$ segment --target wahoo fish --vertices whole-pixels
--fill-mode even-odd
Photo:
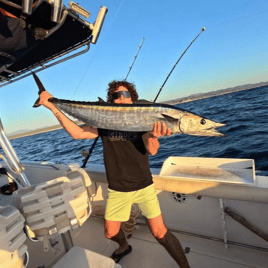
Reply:
[[[152,131],[154,123],[159,121],[166,123],[167,127],[171,129],[172,134],[184,134],[198,136],[218,136],[225,137],[225,135],[216,130],[216,128],[225,126],[225,124],[219,123],[189,112],[185,110],[179,109],[171,105],[157,103],[153,103],[148,101],[138,101],[131,104],[122,104],[108,103],[100,99],[96,102],[75,101],[53,98],[49,99],[59,110],[93,127],[121,131],[128,131],[143,132]],[[38,77],[33,73],[34,78],[39,88],[39,96],[45,89]],[[37,107],[40,106],[38,98],[33,107]]]

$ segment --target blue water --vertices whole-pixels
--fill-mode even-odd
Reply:
[[[199,137],[183,135],[175,135],[168,138],[162,138],[160,141],[161,146],[157,155],[150,157],[150,166],[156,168],[160,168],[164,160],[169,156],[189,156],[193,157],[200,156],[205,157],[234,158],[255,159],[256,169],[261,171],[258,175],[268,175],[268,118],[267,114],[268,108],[268,86],[259,88],[232,93],[230,94],[178,105],[177,107],[199,114],[212,120],[221,122],[227,125],[219,130],[227,135],[227,138],[215,137]],[[63,129],[50,132],[38,134],[33,136],[20,138],[11,141],[18,155],[22,162],[29,161],[43,161],[67,163],[79,162],[82,166],[82,157],[80,153],[81,149],[90,149],[93,140],[73,140]],[[102,143],[100,138],[90,159],[90,164],[103,164],[102,149]]]

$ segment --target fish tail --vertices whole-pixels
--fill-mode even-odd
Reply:
[[[33,108],[37,108],[42,105],[39,104],[40,98],[38,98],[35,102],[33,106]]]
[[[38,86],[39,90],[38,94],[40,95],[43,91],[46,91],[43,85],[37,75],[33,72],[32,73],[36,83]],[[39,104],[40,98],[38,98],[35,102],[33,106],[35,108],[40,107],[38,106],[42,106]]]

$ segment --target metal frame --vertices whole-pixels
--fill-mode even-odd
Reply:
[[[31,15],[34,10],[39,7],[40,4],[44,2],[49,2],[45,0],[40,0],[36,2],[35,6],[33,8],[33,0],[22,0],[22,6],[16,4],[7,0],[0,0],[0,2],[2,2],[8,5],[18,9],[21,9],[22,11],[21,17],[24,18],[25,18],[30,15]],[[60,22],[61,13],[63,8],[63,0],[50,0],[49,3],[51,4],[52,8],[52,21],[58,23]]]
[[[3,72],[9,73],[8,77],[2,76],[0,74],[0,88],[24,78],[30,75],[33,70],[36,73],[53,66],[86,53],[90,47],[90,43],[96,44],[97,40],[103,24],[106,14],[108,10],[106,7],[100,7],[100,9],[96,20],[94,24],[89,23],[78,16],[64,6],[63,5],[64,10],[62,12],[61,20],[55,27],[48,31],[44,38],[48,37],[60,28],[64,23],[68,15],[82,24],[86,27],[92,30],[92,34],[88,38],[77,44],[63,51],[36,63],[36,64],[30,66],[19,71],[15,72],[8,69],[12,64],[7,64],[1,67],[0,66],[0,71],[5,71]],[[52,63],[47,64],[54,60],[83,47],[86,46],[85,49],[74,54]],[[14,63],[13,57],[5,53],[0,52],[0,55],[6,56],[7,58],[11,58]],[[38,5],[46,0],[39,0]],[[0,0],[0,1],[5,2],[10,2],[5,0]],[[15,78],[20,75],[22,77]]]
[[[0,120],[0,142],[1,146],[5,153],[8,159],[8,161],[4,156],[4,155],[0,153],[0,157],[4,160],[7,165],[14,173],[19,174],[22,179],[24,187],[25,186],[29,186],[30,184],[25,174],[24,174],[22,165],[15,151],[6,135],[2,124],[1,119]]]
[[[51,67],[68,60],[76,57],[85,53],[89,50],[90,47],[91,37],[83,42],[74,46],[70,49],[56,55],[50,58],[44,59],[43,61],[39,62],[34,65],[28,67],[28,68],[24,69],[19,72],[12,72],[12,75],[8,78],[4,78],[3,80],[7,82],[0,84],[0,88],[5,86],[11,83],[15,82],[31,75],[33,70],[36,74],[37,73],[43,70]],[[82,46],[87,46],[85,49],[70,56],[64,58],[48,65],[45,65],[45,64],[57,59],[58,58],[64,56],[64,55],[72,52],[77,49],[84,47]],[[14,79],[12,79],[20,75],[24,74],[26,74],[18,78]],[[35,70],[34,69],[38,67],[41,66],[41,68]],[[10,71],[6,70],[4,71],[8,72]]]
[[[8,53],[0,51],[0,56],[7,57],[5,58],[10,58],[12,62],[7,64],[0,67],[0,72],[4,71],[8,72],[12,72],[7,69],[7,68],[12,65],[15,61],[16,60],[14,56],[13,58],[13,56],[8,54]],[[1,76],[0,77],[4,78],[6,77]]]

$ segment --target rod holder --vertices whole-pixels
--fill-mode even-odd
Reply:
[[[22,13],[24,18],[25,16],[25,18],[30,15],[32,14],[32,12],[33,0],[23,0],[22,3]]]
[[[102,27],[106,14],[108,11],[107,7],[103,6],[101,6],[96,20],[92,28],[93,28],[92,34],[93,38],[92,37],[91,43],[96,44]]]
[[[51,20],[56,23],[59,23],[61,19],[61,16],[63,4],[63,0],[54,0],[54,2],[52,6],[52,9]]]

